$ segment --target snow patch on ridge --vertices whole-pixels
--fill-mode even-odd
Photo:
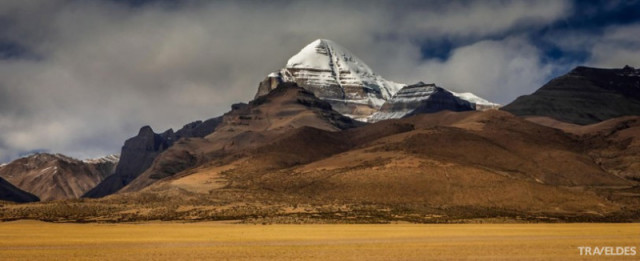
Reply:
[[[114,163],[117,163],[119,160],[119,155],[117,154],[111,154],[113,155],[109,155],[102,157],[90,159],[86,159],[82,161],[85,163],[91,164],[106,163],[110,162]]]
[[[500,107],[500,104],[490,102],[474,94],[469,92],[459,93],[448,90],[450,92],[455,96],[461,99],[466,100],[477,105],[481,105],[495,107]]]

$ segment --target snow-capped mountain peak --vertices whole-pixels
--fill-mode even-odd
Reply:
[[[295,55],[290,58],[286,64],[286,68],[311,68],[323,70],[330,70],[332,69],[330,65],[331,61],[330,52],[328,46],[328,40],[318,39],[309,44],[302,49]]]
[[[336,84],[340,86],[344,89],[354,85],[361,85],[365,88],[372,90],[380,94],[384,100],[389,99],[405,85],[389,81],[374,73],[369,66],[345,48],[338,44],[330,40],[324,39],[317,39],[303,48],[303,49],[289,59],[285,68],[290,70],[294,76],[309,76],[306,71],[303,75],[296,72],[299,70],[316,70],[330,72],[330,75],[318,75],[323,77],[316,79],[319,83],[332,84]]]
[[[398,92],[410,85],[389,81],[373,72],[370,67],[344,47],[330,40],[324,39],[317,39],[306,46],[288,60],[286,66],[279,71],[270,74],[260,84],[255,98],[264,95],[277,87],[281,82],[295,82],[300,86],[314,93],[317,97],[326,101],[331,104],[334,110],[346,116],[363,121],[374,121],[378,118],[371,117],[376,113],[380,111],[384,104],[395,98],[393,108],[399,108],[399,104],[406,99],[407,95],[411,96],[411,100],[428,100],[429,95],[415,96],[414,89],[408,90],[402,95],[395,97]],[[487,101],[470,93],[452,93],[451,97],[456,97],[476,105],[478,109],[495,108],[499,105]],[[387,113],[385,117],[394,117],[400,115],[407,115],[414,109],[404,106],[402,111]],[[444,88],[438,87],[443,91],[450,92]],[[417,106],[418,103],[411,103]]]
[[[342,114],[360,120],[364,120],[375,112],[389,99],[406,85],[389,81],[374,73],[369,66],[345,48],[330,40],[324,39],[319,39],[310,43],[289,59],[285,67],[279,71],[271,74],[260,84],[256,97],[264,95],[277,86],[280,82],[295,82],[300,86],[312,92],[318,97],[330,103],[333,109]]]

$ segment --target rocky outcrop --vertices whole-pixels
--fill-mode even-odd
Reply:
[[[621,69],[604,69],[584,67],[577,67],[567,74],[556,78],[552,80],[530,95],[521,96],[501,109],[520,116],[545,116],[566,122],[583,125],[590,124],[617,117],[631,115],[640,115],[640,70],[628,66]]]
[[[61,154],[54,154],[41,153],[18,159],[4,166],[0,170],[0,176],[16,186],[20,189],[35,195],[44,201],[74,198],[78,198],[86,192],[101,182],[108,176],[113,173],[113,169],[117,161],[104,160],[100,161],[90,162],[81,161]]]
[[[258,98],[267,94],[272,90],[276,88],[280,83],[283,83],[283,78],[280,72],[275,72],[270,74],[261,82],[259,84],[258,90],[254,98],[254,99]]]
[[[379,111],[372,116],[370,121],[376,121],[406,117],[422,113],[431,113],[445,110],[454,111],[468,111],[475,110],[475,104],[459,98],[452,93],[434,84],[426,84],[421,82],[416,84],[407,86],[402,89],[382,106]]]
[[[16,187],[2,178],[0,178],[0,201],[10,201],[20,203],[34,202],[39,201],[38,197],[34,195],[24,191]]]
[[[188,124],[176,132],[170,129],[160,134],[155,133],[150,126],[145,126],[140,129],[138,135],[127,140],[121,150],[120,162],[117,166],[114,174],[86,193],[83,197],[93,198],[97,198],[112,194],[116,192],[130,183],[151,166],[158,155],[170,147],[178,140],[182,138],[199,137],[203,137],[213,132],[221,121],[221,118],[214,118],[206,121],[197,121]]]

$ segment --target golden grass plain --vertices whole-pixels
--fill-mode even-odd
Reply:
[[[385,260],[476,259],[493,260],[500,259],[523,260],[600,260],[604,257],[580,256],[577,246],[631,246],[640,247],[640,224],[634,223],[614,224],[588,223],[560,224],[389,224],[381,225],[254,225],[213,222],[188,223],[170,222],[126,223],[113,224],[99,223],[82,224],[70,223],[50,223],[24,220],[0,223],[0,260]],[[639,254],[628,259],[640,259]],[[611,257],[616,260],[626,257]]]

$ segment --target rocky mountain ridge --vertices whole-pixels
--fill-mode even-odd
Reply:
[[[151,166],[156,157],[162,152],[172,146],[174,143],[182,138],[199,137],[203,137],[213,132],[221,121],[220,117],[202,121],[196,121],[185,125],[179,130],[175,132],[171,129],[159,134],[155,133],[150,126],[145,126],[140,129],[138,135],[125,141],[121,151],[119,163],[115,169],[115,173],[90,190],[85,193],[82,197],[93,198],[97,198],[112,194],[123,188],[130,183]]]

